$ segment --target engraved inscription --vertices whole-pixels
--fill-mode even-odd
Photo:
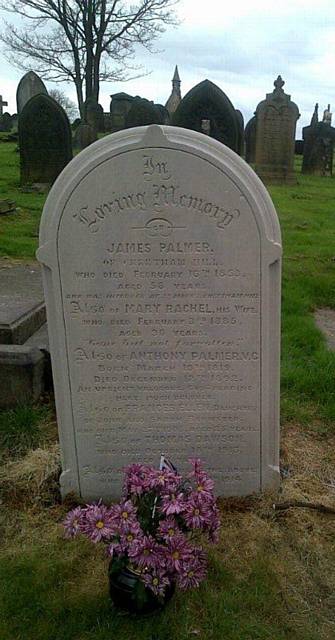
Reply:
[[[120,481],[124,464],[141,461],[157,464],[161,451],[183,466],[191,455],[201,457],[217,482],[219,492],[239,494],[246,482],[252,492],[260,487],[260,456],[261,278],[259,231],[246,199],[238,188],[216,168],[198,158],[183,158],[176,152],[162,149],[146,153],[140,150],[114,160],[113,170],[100,168],[89,179],[84,194],[75,194],[70,201],[60,229],[59,258],[77,454],[81,488],[88,495],[91,484],[98,484],[100,497],[110,497],[114,480]],[[128,184],[126,177],[130,166],[133,178]],[[82,250],[74,251],[73,237]],[[196,172],[201,173],[201,180],[194,180]]]

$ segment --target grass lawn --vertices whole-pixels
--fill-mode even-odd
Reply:
[[[163,613],[140,620],[118,614],[112,610],[108,596],[107,563],[102,551],[83,541],[63,541],[60,525],[67,507],[58,503],[55,487],[58,454],[55,448],[56,432],[52,409],[48,404],[1,413],[0,425],[0,640],[185,640],[196,638],[203,640],[334,640],[335,633],[335,516],[304,509],[275,512],[272,507],[274,501],[295,499],[335,506],[335,354],[328,350],[324,338],[314,324],[313,311],[319,307],[335,307],[335,179],[299,176],[297,186],[269,188],[280,219],[283,236],[282,392],[281,397],[282,442],[281,453],[284,475],[280,496],[271,494],[242,500],[221,500],[223,526],[220,544],[211,552],[208,580],[194,593],[177,593]],[[39,219],[45,196],[19,192],[18,156],[13,143],[0,143],[0,198],[14,199],[20,208],[19,214],[0,218],[0,255],[13,259],[32,258],[36,249]]]

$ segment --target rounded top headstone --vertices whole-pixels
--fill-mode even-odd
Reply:
[[[173,124],[200,132],[203,132],[203,120],[210,120],[210,136],[225,144],[234,151],[238,151],[239,145],[239,124],[235,109],[228,97],[219,87],[207,79],[194,86],[184,97],[173,115]]]
[[[236,153],[208,136],[181,128],[154,125],[129,129],[107,136],[81,152],[65,169],[50,192],[42,215],[38,259],[42,262],[63,467],[61,482],[63,496],[73,490],[86,500],[111,499],[121,494],[122,466],[135,462],[156,465],[163,448],[183,474],[190,456],[201,457],[216,482],[217,493],[228,495],[247,495],[279,483],[278,411],[279,401],[280,226],[270,196],[256,175]]]
[[[48,95],[48,92],[43,82],[39,76],[33,71],[29,71],[22,77],[18,85],[17,90],[16,96],[17,104],[17,111],[19,115],[22,112],[23,108],[28,101],[34,96],[39,94],[43,94]]]

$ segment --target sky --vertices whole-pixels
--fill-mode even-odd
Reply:
[[[334,113],[333,122],[335,127],[335,0],[278,0],[274,3],[264,0],[240,0],[236,2],[220,0],[180,0],[176,8],[180,22],[179,27],[169,27],[156,43],[156,54],[151,54],[138,48],[135,63],[143,66],[143,70],[148,75],[123,83],[102,83],[99,102],[109,112],[110,94],[122,91],[165,104],[171,92],[171,81],[176,63],[179,69],[182,95],[186,94],[193,86],[207,78],[216,84],[227,94],[234,106],[242,112],[246,123],[252,116],[259,102],[273,90],[273,82],[280,73],[285,82],[284,90],[298,106],[301,115],[297,127],[297,138],[301,137],[301,127],[309,124],[316,102],[319,102],[319,118],[329,102]],[[8,63],[0,55],[0,93],[9,105],[4,109],[13,114],[16,110],[16,86],[23,73]],[[59,87],[75,102],[75,92],[70,84],[56,85],[47,81],[48,89]],[[8,18],[4,11],[0,11],[0,18]]]

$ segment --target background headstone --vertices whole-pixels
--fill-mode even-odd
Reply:
[[[158,465],[162,450],[183,473],[191,456],[201,457],[215,481],[218,494],[245,495],[278,484],[280,264],[281,247],[278,220],[268,193],[252,170],[229,149],[200,134],[171,127],[152,126],[147,128],[124,131],[97,141],[91,153],[79,154],[68,166],[49,194],[41,221],[39,258],[42,262],[63,465],[62,492],[76,491],[86,500],[117,497],[121,492],[122,469],[127,463],[140,462]]]
[[[10,132],[13,127],[13,123],[16,117],[12,117],[8,112],[6,112],[0,116],[0,131],[5,132]]]
[[[0,95],[0,116],[4,115],[3,114],[3,108],[4,106],[8,106],[8,102],[7,102],[2,99],[2,95]]]
[[[295,143],[295,154],[298,155],[303,155],[304,149],[304,140],[296,140]]]
[[[172,118],[172,122],[174,125],[190,129],[207,134],[239,153],[240,133],[241,126],[235,110],[231,102],[221,89],[208,80],[204,80],[189,91],[181,101]]]
[[[237,151],[240,156],[244,156],[244,120],[243,115],[240,110],[236,109],[235,111],[237,119],[238,127],[238,151]]]
[[[255,113],[257,122],[256,127],[256,139],[255,170],[264,182],[282,184],[295,182],[294,169],[294,155],[296,123],[299,117],[299,111],[297,105],[291,101],[290,96],[284,93],[283,86],[285,84],[280,75],[274,83],[275,88],[273,92],[266,95],[266,99],[258,105]]]
[[[78,127],[75,130],[73,138],[73,147],[76,149],[82,150],[97,140],[96,130],[90,124],[84,123],[80,123]]]
[[[244,137],[245,135],[245,159],[249,164],[255,162],[256,137],[256,116],[250,119],[245,128]]]
[[[330,106],[325,110],[322,123],[318,121],[318,104],[316,104],[310,125],[303,128],[303,133],[304,143],[303,152],[302,173],[323,176],[331,176],[333,165],[333,150],[335,138],[335,128],[331,126],[331,121]]]
[[[117,131],[125,128],[126,124],[126,117],[128,113],[131,108],[134,97],[124,92],[119,93],[111,95],[110,111],[111,117],[111,121],[110,126],[112,131]]]
[[[57,177],[72,157],[72,139],[71,128],[66,113],[59,104],[48,95],[40,94],[33,97],[25,106],[19,118],[19,137],[21,180],[21,184],[34,183],[52,184]]]
[[[127,114],[125,120],[125,127],[129,128],[148,125],[151,124],[163,124],[163,117],[159,108],[156,107],[153,102],[139,97],[138,96],[133,99],[130,110]]]
[[[155,104],[155,108],[160,112],[161,118],[161,123],[169,125],[171,120],[169,111],[168,111],[166,107],[165,108],[162,104],[156,103]]]
[[[25,105],[30,99],[36,95],[43,94],[47,95],[48,93],[46,88],[43,82],[39,76],[33,71],[29,71],[22,77],[18,85],[17,90],[16,96],[17,104],[17,111],[19,116]]]
[[[89,124],[96,133],[96,137],[99,132],[104,132],[104,125],[103,108],[99,105],[95,99],[90,98],[85,101],[85,124]]]

